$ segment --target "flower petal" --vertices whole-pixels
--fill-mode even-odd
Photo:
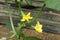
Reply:
[[[23,14],[23,16],[21,20],[22,21],[30,21],[28,20],[33,18],[30,16],[30,12],[27,14]]]
[[[38,23],[40,22],[38,20],[37,23],[35,27],[33,28],[38,32],[42,32],[42,24]]]

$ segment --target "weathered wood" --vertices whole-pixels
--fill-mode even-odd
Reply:
[[[43,4],[43,0],[33,0],[32,3],[33,6],[41,7]],[[13,0],[8,0],[8,3],[11,4],[15,4],[15,1]],[[26,1],[24,0],[23,1],[24,2],[20,4],[22,5],[20,6],[27,5]],[[5,0],[0,0],[0,4],[5,4]]]
[[[53,11],[46,8],[43,10],[42,14],[40,16],[38,19],[43,24],[43,29],[44,29],[44,31],[53,32],[53,33],[60,33],[60,15],[59,12],[56,11],[56,12],[55,11],[53,12]],[[9,22],[9,16],[8,16],[8,11],[6,10],[6,6],[2,4],[0,4],[0,23],[6,24],[11,22]],[[18,11],[16,7],[13,7],[11,6],[12,18],[13,18],[14,24],[17,24],[19,22]],[[31,15],[34,16],[39,11],[39,8],[34,8],[34,9],[24,9],[24,8],[22,8],[23,10],[26,14],[27,12],[31,12]],[[0,1],[1,2],[1,0]],[[4,1],[4,0],[3,1]],[[4,2],[3,2],[4,3]],[[52,11],[52,12],[51,11]]]

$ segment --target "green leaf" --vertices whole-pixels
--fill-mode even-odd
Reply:
[[[43,40],[38,38],[37,37],[29,36],[27,37],[26,37],[22,40]]]
[[[8,23],[6,25],[7,28],[12,29],[11,25],[12,24]]]
[[[46,6],[53,9],[60,10],[60,0],[45,0],[45,2]]]

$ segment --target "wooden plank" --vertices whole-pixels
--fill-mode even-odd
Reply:
[[[56,33],[60,33],[60,14],[56,12],[57,13],[53,12],[48,12],[48,9],[46,12],[45,8],[42,13],[38,19],[43,25],[44,32],[45,31]],[[8,11],[6,11],[6,6],[1,4],[0,5],[0,23],[1,23],[5,24],[10,23],[8,13]],[[18,12],[17,8],[11,7],[12,17],[15,25],[16,24],[19,22]],[[39,10],[39,8],[30,9],[26,9],[22,8],[25,13],[29,12],[33,13],[30,15],[34,16]]]
[[[49,12],[45,13],[43,12],[39,18],[40,18],[52,21],[56,22],[60,22],[60,18],[59,20],[60,17],[60,14],[55,13],[51,12],[53,13],[47,13]],[[0,8],[0,16],[8,16],[8,11],[6,11],[5,5],[1,5]],[[33,14],[31,15],[35,15],[37,12],[38,10],[39,12],[39,7],[37,11],[36,9],[31,10],[27,9],[23,9],[24,12],[27,12],[29,11]],[[16,9],[11,9],[13,17],[16,18],[18,18],[18,14]],[[57,19],[57,20],[56,21],[56,19]]]
[[[37,2],[37,0],[33,0],[32,5],[35,6],[41,7],[43,5],[43,1],[42,0],[38,0]],[[8,3],[11,4],[15,4],[14,0],[8,0]],[[26,5],[27,5],[27,4],[25,0],[23,0],[23,2],[21,6]],[[0,4],[5,4],[5,0],[0,0]]]

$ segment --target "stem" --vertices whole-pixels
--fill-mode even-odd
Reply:
[[[34,22],[41,14],[45,6],[45,3],[42,7],[41,9],[40,7],[40,11],[37,13],[36,14],[34,18],[33,18],[31,22]]]
[[[20,24],[19,22],[18,27],[18,33],[17,31],[18,35],[18,39],[20,39],[20,37],[24,37],[25,36],[22,31],[23,24]]]
[[[19,15],[20,19],[21,19],[23,12],[21,8],[21,2],[23,1],[19,0],[21,1],[17,3],[19,4],[17,4],[19,8]]]
[[[12,28],[14,34],[16,34],[16,33],[13,23],[11,12],[8,4],[8,0],[5,0],[6,4],[6,8],[7,8],[10,20],[10,21]]]
[[[31,6],[32,5],[32,1],[34,0],[25,0],[27,4]]]
[[[21,20],[23,13],[23,12],[21,8],[21,4],[22,0],[19,0],[21,1],[17,3],[19,4],[17,4],[19,8],[18,10],[19,12],[19,16]],[[18,40],[20,40],[21,35],[22,31],[21,27],[22,29],[22,27],[19,23],[18,28],[18,32],[17,30],[18,38],[17,36]]]
[[[44,3],[42,7],[41,7],[39,12],[36,13],[34,18],[28,23],[25,23],[26,27],[28,24],[30,27],[32,23],[36,21],[36,20],[41,14],[46,4]]]

